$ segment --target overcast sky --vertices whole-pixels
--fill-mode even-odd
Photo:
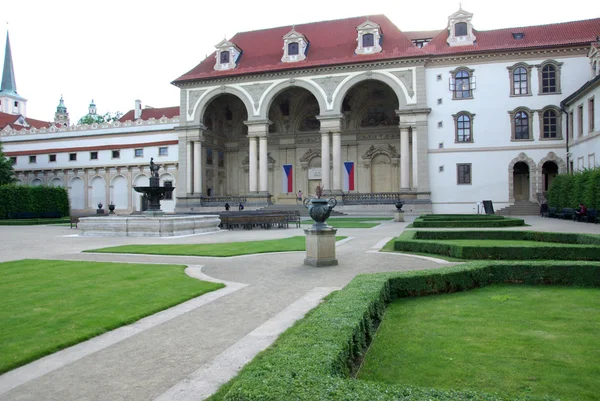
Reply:
[[[74,0],[53,1],[43,0],[15,0],[2,2],[1,11],[6,23],[0,29],[1,38],[0,55],[4,58],[4,44],[7,26],[9,31],[18,93],[27,99],[27,117],[51,121],[62,93],[73,123],[86,114],[89,102],[93,98],[100,113],[119,111],[123,113],[133,108],[135,99],[141,99],[143,106],[163,107],[179,105],[178,89],[169,83],[191,69],[214,50],[214,46],[225,36],[230,39],[236,32],[364,15],[386,14],[402,31],[440,29],[447,27],[447,17],[458,9],[459,1],[437,0],[408,1],[404,0],[346,0],[342,1],[312,0],[294,1],[246,0],[213,1],[157,0],[106,0],[102,1]],[[535,25],[600,17],[600,7],[597,0],[505,0],[500,2],[489,0],[466,0],[461,2],[464,10],[474,13],[473,26],[479,30]]]

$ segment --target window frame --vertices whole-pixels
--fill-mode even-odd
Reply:
[[[167,191],[169,192],[165,192],[165,196],[164,200],[166,201],[173,200],[173,191]],[[163,187],[165,187],[169,186],[167,183],[171,183],[170,184],[171,187],[173,185],[173,181],[171,180],[165,180],[163,183]]]
[[[561,68],[563,63],[552,60],[548,60],[540,64],[536,65],[538,72],[538,95],[554,95],[561,94]],[[554,68],[555,78],[555,85],[554,91],[548,91],[544,92],[544,69],[549,66],[551,66]]]
[[[361,36],[362,47],[363,49],[367,48],[371,48],[375,46],[375,35],[376,34],[368,32],[370,33],[365,33],[362,35]],[[366,45],[366,38],[370,38],[370,40],[371,44]]]
[[[474,73],[474,69],[470,69],[466,67],[459,67],[454,70],[450,72],[451,76],[449,79],[449,89],[452,93],[452,100],[460,100],[473,99],[473,92],[476,88],[476,83]],[[457,80],[460,80],[463,84],[466,80],[468,89],[466,91],[465,89],[457,90]],[[462,96],[456,96],[459,92]],[[469,96],[463,96],[466,92]],[[461,74],[465,74],[468,76],[465,77]],[[457,78],[458,75],[461,75],[461,76]]]
[[[457,163],[456,165],[457,181],[457,185],[472,185],[472,163]],[[463,171],[461,175],[461,167],[463,168],[468,167],[468,182],[464,181],[465,176],[465,172]]]
[[[533,66],[526,63],[520,62],[508,67],[509,79],[510,84],[509,91],[509,96],[513,97],[532,96],[531,83],[531,71]],[[519,82],[526,82],[526,93],[521,93],[517,94],[515,90],[515,72],[522,67],[525,71],[526,79],[527,80]]]
[[[583,104],[581,104],[577,106],[577,117],[578,133],[577,137],[579,138],[583,136]]]
[[[588,99],[588,134],[594,133],[595,129],[595,97],[593,96]]]
[[[9,159],[12,166],[13,164],[13,166],[17,164],[17,156],[10,156]]]
[[[159,147],[158,150],[158,156],[159,156],[163,157],[168,156],[168,147],[166,146],[162,147]],[[165,149],[165,152],[163,153],[162,154],[162,149]]]
[[[473,128],[473,122],[475,115],[467,111],[462,111],[458,113],[453,115],[454,120],[455,132],[455,143],[474,143]],[[463,137],[465,129],[468,129],[468,134],[469,140],[460,140],[460,130],[463,130]],[[459,120],[463,117],[469,118],[468,124],[469,124],[468,128],[458,126],[462,123],[463,124],[466,123]]]
[[[468,36],[468,26],[467,22],[461,21],[460,22],[456,22],[454,25],[454,36],[457,37]],[[460,33],[459,35],[457,27],[460,25],[462,28],[464,25],[464,34]]]
[[[99,158],[98,152],[96,151],[90,151],[90,160],[98,160]]]
[[[120,159],[120,150],[112,150],[111,153],[111,159]]]
[[[539,116],[539,125],[540,127],[539,140],[543,141],[552,140],[563,140],[562,129],[562,111],[555,106],[548,106],[538,112]],[[547,128],[546,119],[546,113],[548,113],[553,111],[555,120],[555,137],[546,137],[546,126]]]
[[[532,122],[534,111],[529,109],[525,107],[519,107],[509,112],[510,117],[511,133],[511,142],[533,141],[534,139],[533,137]],[[517,119],[517,115],[520,113],[524,113],[527,117],[528,121],[527,125],[528,133],[528,138],[516,138],[517,124],[516,126]],[[522,123],[520,126],[523,127]]]
[[[48,162],[51,163],[55,163],[57,160],[57,155],[55,154],[49,154],[48,157]]]
[[[574,137],[574,112],[572,111],[570,111],[567,118],[568,119],[567,121],[569,133],[569,138],[571,141]]]
[[[69,160],[70,162],[77,161],[77,154],[76,152],[74,153],[69,153]]]
[[[226,65],[230,64],[231,57],[231,53],[229,50],[223,50],[219,52],[219,64]],[[224,62],[224,56],[226,56],[226,60]]]
[[[135,148],[134,151],[134,157],[137,158],[143,158],[144,149],[142,148]],[[138,156],[138,150],[140,154]]]
[[[287,43],[288,48],[287,51],[287,55],[290,56],[298,56],[300,51],[300,45],[298,42],[294,41]],[[295,49],[295,53],[293,53],[291,52],[292,48]]]

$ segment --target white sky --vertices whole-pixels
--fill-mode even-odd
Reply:
[[[26,116],[51,122],[62,93],[73,123],[86,114],[89,102],[93,98],[100,114],[118,111],[124,113],[133,108],[135,99],[141,99],[143,106],[163,107],[179,105],[179,90],[169,83],[191,69],[214,50],[214,46],[225,36],[230,39],[236,32],[364,15],[386,14],[402,31],[440,29],[447,27],[447,17],[458,9],[459,1],[437,0],[334,0],[275,1],[271,0],[188,0],[105,0],[101,1],[75,0],[52,1],[44,0],[3,1],[1,8],[0,55],[3,61],[7,22],[9,31],[18,93],[28,99]],[[569,21],[600,17],[600,7],[597,0],[463,0],[462,8],[474,14],[473,24],[476,29],[482,30]]]

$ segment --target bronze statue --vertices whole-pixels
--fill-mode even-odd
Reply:
[[[151,176],[157,178],[159,178],[159,174],[158,172],[161,166],[162,165],[157,164],[153,162],[153,158],[151,158],[150,164],[150,168]]]

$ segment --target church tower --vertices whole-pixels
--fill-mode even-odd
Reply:
[[[7,31],[2,79],[0,89],[0,112],[15,115],[20,115],[26,118],[26,105],[27,99],[23,98],[17,93],[15,77],[12,59],[12,56],[8,32]]]
[[[63,99],[62,94],[61,97],[55,113],[54,124],[58,127],[68,127],[70,124],[69,115]]]

